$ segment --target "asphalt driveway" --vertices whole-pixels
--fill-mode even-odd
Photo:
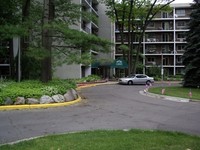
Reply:
[[[82,89],[80,93],[84,99],[81,102],[71,106],[54,108],[42,109],[20,110],[4,111],[0,111],[0,144],[6,143],[28,138],[50,134],[73,132],[85,130],[106,129],[128,129],[132,128],[165,130],[186,132],[185,133],[200,135],[200,102],[191,102],[187,103],[181,102],[176,102],[145,96],[140,94],[139,91],[145,88],[143,85],[139,86],[127,86],[115,84],[113,85],[103,85]]]

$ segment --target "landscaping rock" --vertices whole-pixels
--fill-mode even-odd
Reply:
[[[65,100],[64,96],[60,94],[56,94],[58,95],[53,95],[52,98],[54,101],[54,102],[59,103],[66,101]]]
[[[14,104],[13,100],[9,97],[8,96],[5,100],[4,105],[13,105]]]
[[[17,105],[21,105],[25,104],[25,98],[23,97],[17,97],[15,103],[13,104]]]
[[[76,90],[72,88],[71,91],[74,97],[74,99],[77,99],[78,98],[78,94]]]
[[[65,95],[64,93],[65,102],[74,100],[75,99],[73,93],[69,90]]]
[[[54,101],[51,97],[47,95],[43,95],[40,99],[40,104],[47,104],[55,102]]]
[[[34,98],[27,98],[27,99],[26,103],[29,104],[39,104],[39,100]]]

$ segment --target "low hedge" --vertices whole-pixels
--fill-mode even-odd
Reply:
[[[69,89],[74,88],[76,88],[76,85],[74,81],[68,80],[60,80],[56,79],[58,80],[53,80],[47,83],[43,83],[39,81],[33,80],[28,80],[20,82],[6,81],[0,83],[0,105],[4,104],[6,98],[11,98],[14,102],[16,98],[20,96],[22,97],[29,98],[39,98],[43,95],[47,95],[51,96],[57,94],[62,94],[66,93]]]

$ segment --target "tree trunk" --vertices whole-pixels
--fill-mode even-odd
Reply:
[[[52,80],[52,68],[51,53],[52,37],[52,33],[49,29],[45,29],[44,26],[44,25],[49,23],[49,22],[53,20],[54,16],[54,4],[53,0],[44,0],[44,9],[43,22],[42,39],[42,45],[44,49],[45,49],[48,54],[48,56],[42,60],[41,64],[42,68],[41,73],[41,81],[43,82],[47,82],[51,80]]]

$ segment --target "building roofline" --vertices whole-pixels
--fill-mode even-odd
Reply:
[[[190,7],[192,6],[190,5],[194,3],[172,3],[169,5],[172,7],[179,8],[186,7]]]

